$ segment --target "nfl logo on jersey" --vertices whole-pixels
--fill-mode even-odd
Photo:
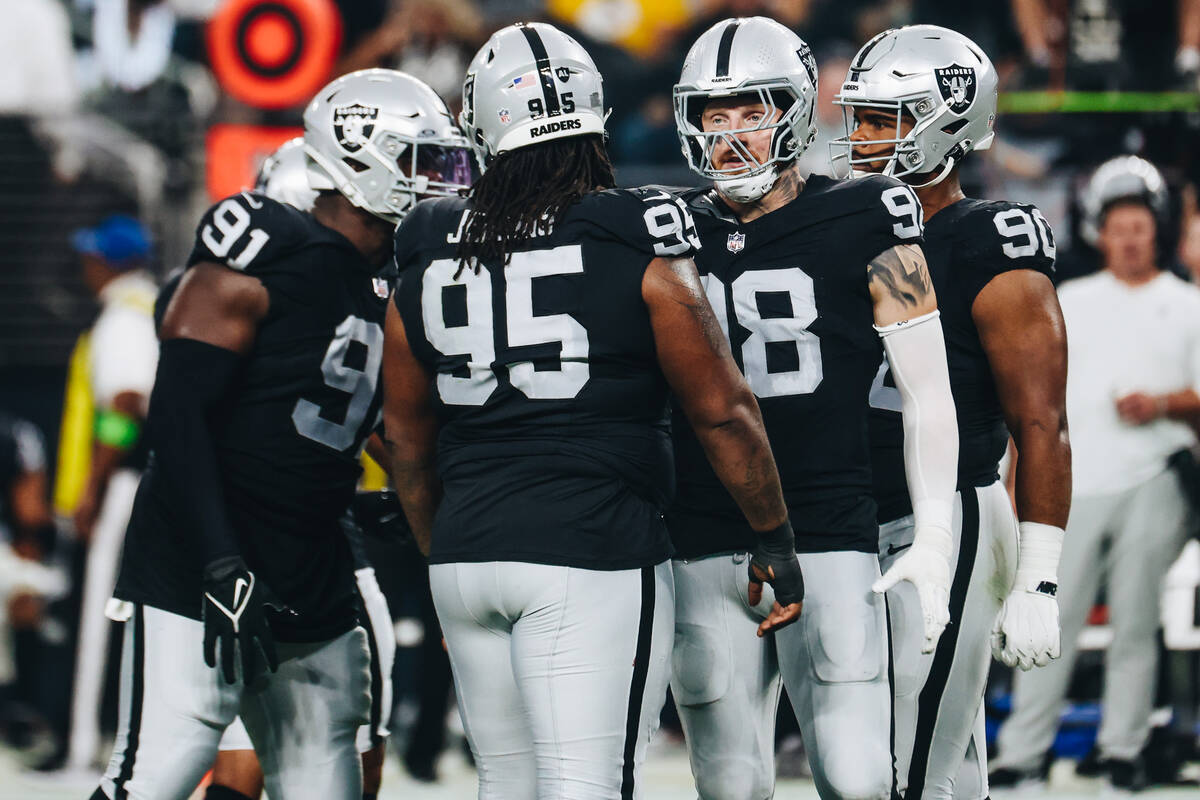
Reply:
[[[744,249],[746,239],[745,234],[739,232],[728,234],[727,245],[727,249],[733,253],[738,253]]]

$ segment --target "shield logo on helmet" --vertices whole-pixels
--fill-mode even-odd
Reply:
[[[953,64],[949,66],[934,69],[935,77],[940,94],[952,111],[957,114],[962,114],[971,106],[975,98],[977,82],[974,69]]]
[[[559,67],[555,69],[555,73],[559,80],[564,83],[568,81],[570,76],[570,72],[569,68],[565,67]]]
[[[357,104],[334,108],[333,123],[335,137],[338,144],[345,152],[353,153],[362,149],[371,139],[379,112],[379,108]]]
[[[740,232],[728,234],[727,243],[727,249],[732,253],[738,253],[744,249],[746,238],[745,234]]]

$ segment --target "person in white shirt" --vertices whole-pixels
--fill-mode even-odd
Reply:
[[[1097,244],[1104,268],[1098,273],[1063,284],[1059,294],[1066,324],[1069,358],[1067,405],[1074,454],[1072,507],[1059,568],[1059,599],[1062,639],[1061,658],[1040,670],[1016,674],[1012,714],[999,733],[998,767],[1043,777],[1077,650],[1077,639],[1103,580],[1114,639],[1107,652],[1102,722],[1097,742],[1101,765],[1115,787],[1137,789],[1144,781],[1139,755],[1148,740],[1157,666],[1161,581],[1186,541],[1187,502],[1177,475],[1167,467],[1170,456],[1197,443],[1190,423],[1200,415],[1200,290],[1156,266],[1156,216],[1144,196],[1123,196],[1108,201],[1101,212]]]
[[[157,286],[146,268],[151,251],[149,237],[140,221],[118,214],[103,221],[98,227],[75,232],[72,243],[80,257],[84,281],[100,300],[101,312],[86,337],[86,383],[92,406],[90,461],[72,516],[76,537],[88,547],[79,628],[67,767],[89,769],[99,750],[99,710],[109,638],[105,609],[113,591],[123,541],[146,452],[141,431],[155,377],[159,350],[152,315]]]

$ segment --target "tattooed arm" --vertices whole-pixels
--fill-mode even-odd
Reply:
[[[918,245],[907,244],[895,246],[879,255],[871,261],[867,268],[869,288],[874,305],[874,319],[877,326],[884,327],[928,314],[937,308],[936,297],[923,253]]]
[[[874,258],[868,267],[869,285],[874,305],[874,316],[900,396],[904,433],[904,457],[908,487],[914,514],[914,539],[911,548],[895,562],[873,588],[883,592],[902,580],[915,585],[921,607],[924,632],[923,652],[932,652],[949,618],[950,562],[955,548],[953,519],[958,457],[958,433],[955,409],[949,381],[946,351],[933,287],[922,250],[914,245],[898,245]]]
[[[788,519],[779,480],[757,401],[731,357],[729,346],[704,293],[694,265],[689,259],[655,258],[646,271],[641,290],[650,314],[660,366],[716,471],[754,529],[761,531],[775,528]]]

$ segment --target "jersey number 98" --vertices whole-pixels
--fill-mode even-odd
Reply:
[[[734,314],[729,314],[725,285],[716,276],[708,275],[703,278],[706,294],[727,337],[731,323],[735,322],[750,333],[741,346],[740,355],[744,374],[755,395],[761,398],[808,394],[815,391],[824,377],[819,337],[807,329],[818,317],[813,279],[799,268],[747,271],[736,278],[730,287]],[[768,365],[768,344],[789,344],[795,347],[794,369],[770,371]],[[768,295],[785,294],[792,314],[764,314],[761,308]]]

